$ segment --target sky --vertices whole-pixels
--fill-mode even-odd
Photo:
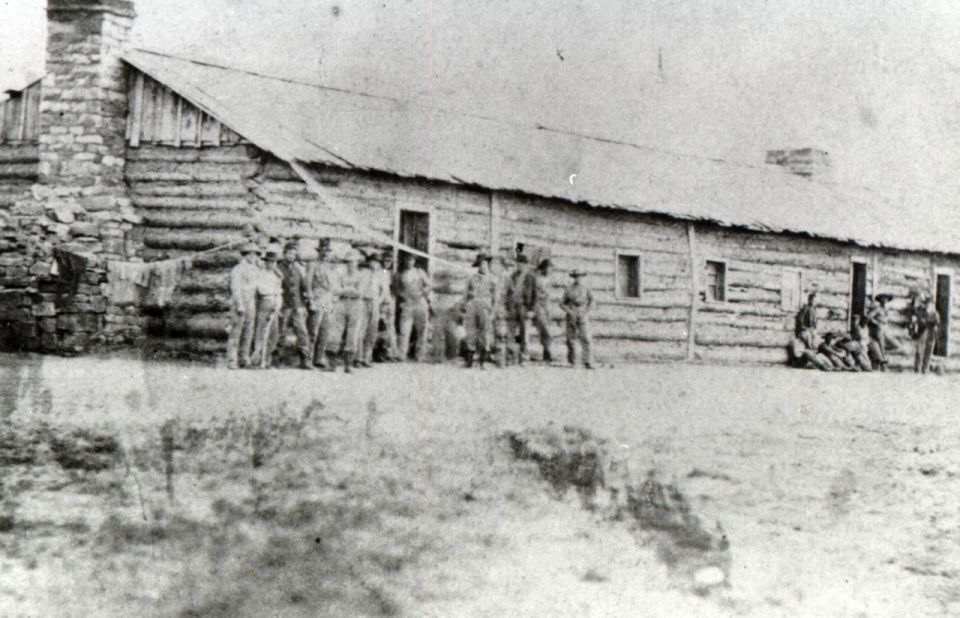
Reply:
[[[833,0],[473,0],[136,0],[138,15],[133,45],[306,81],[394,97],[418,103],[634,142],[661,149],[761,165],[766,149],[812,146],[829,151],[833,162],[832,181],[874,187],[895,198],[911,191],[928,195],[933,205],[960,201],[960,87],[960,4],[951,0],[915,0],[844,3]],[[44,36],[43,0],[0,0],[0,89],[42,72]]]

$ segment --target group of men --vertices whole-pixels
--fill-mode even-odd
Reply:
[[[268,368],[277,364],[278,345],[291,328],[295,334],[301,369],[335,369],[339,358],[346,372],[373,364],[375,349],[380,348],[382,361],[408,360],[413,342],[415,360],[422,361],[426,358],[433,306],[431,278],[411,254],[403,253],[402,269],[394,274],[391,252],[362,254],[352,247],[340,259],[345,268],[339,270],[330,258],[330,242],[321,239],[315,251],[301,252],[298,243],[258,245],[250,242],[241,248],[241,260],[230,272],[231,312],[226,357],[230,368]],[[482,366],[489,360],[502,367],[511,359],[520,365],[529,358],[528,337],[531,324],[539,334],[545,362],[553,361],[549,323],[549,259],[542,259],[532,271],[524,254],[517,254],[514,270],[505,278],[491,272],[492,255],[481,252],[474,262],[475,273],[468,278],[465,296],[455,312],[461,330],[465,367]],[[589,315],[593,302],[592,293],[580,282],[585,273],[577,270],[570,273],[573,283],[565,289],[561,304],[565,316],[569,363],[575,364],[578,343],[584,367],[593,368]]]
[[[873,303],[863,315],[854,316],[849,331],[828,331],[821,336],[818,331],[816,291],[808,295],[808,301],[797,314],[795,324],[795,337],[788,345],[789,364],[796,367],[812,367],[827,371],[883,371],[887,369],[889,354],[901,349],[901,345],[890,332],[887,304],[894,298],[891,294],[878,294],[873,297]],[[931,295],[925,291],[917,289],[912,292],[911,299],[908,332],[915,341],[914,370],[918,373],[926,373],[930,370],[940,319]]]

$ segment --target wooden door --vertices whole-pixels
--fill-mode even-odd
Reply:
[[[429,253],[430,242],[429,231],[429,213],[405,210],[401,210],[399,218],[399,242],[425,253]],[[417,265],[427,271],[429,264],[428,258],[417,257]],[[402,262],[405,251],[400,250],[399,254],[398,267]]]
[[[948,356],[948,351],[949,329],[951,298],[951,276],[948,274],[937,274],[936,279],[936,292],[935,301],[936,309],[939,315],[940,323],[934,350],[934,354],[940,356]]]

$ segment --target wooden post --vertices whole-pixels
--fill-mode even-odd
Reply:
[[[176,115],[174,133],[174,146],[179,148],[181,145],[182,109],[183,101],[182,97],[178,96],[177,95]]]
[[[699,297],[698,294],[698,264],[696,246],[696,239],[695,228],[693,222],[687,222],[687,232],[689,255],[690,277],[690,300],[687,335],[687,360],[693,360],[695,357],[696,339],[696,321]]]

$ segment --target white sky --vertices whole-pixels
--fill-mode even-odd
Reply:
[[[931,196],[931,203],[954,201],[960,186],[960,3],[949,0],[910,0],[847,4],[832,0],[697,0],[333,0],[136,0],[139,14],[135,38],[140,46],[296,78],[509,119],[550,125],[680,151],[761,164],[766,148],[814,146],[831,151],[838,181],[876,186],[888,194],[919,190]],[[0,0],[0,87],[42,71],[44,0]],[[662,50],[663,74],[658,71],[658,50]]]

